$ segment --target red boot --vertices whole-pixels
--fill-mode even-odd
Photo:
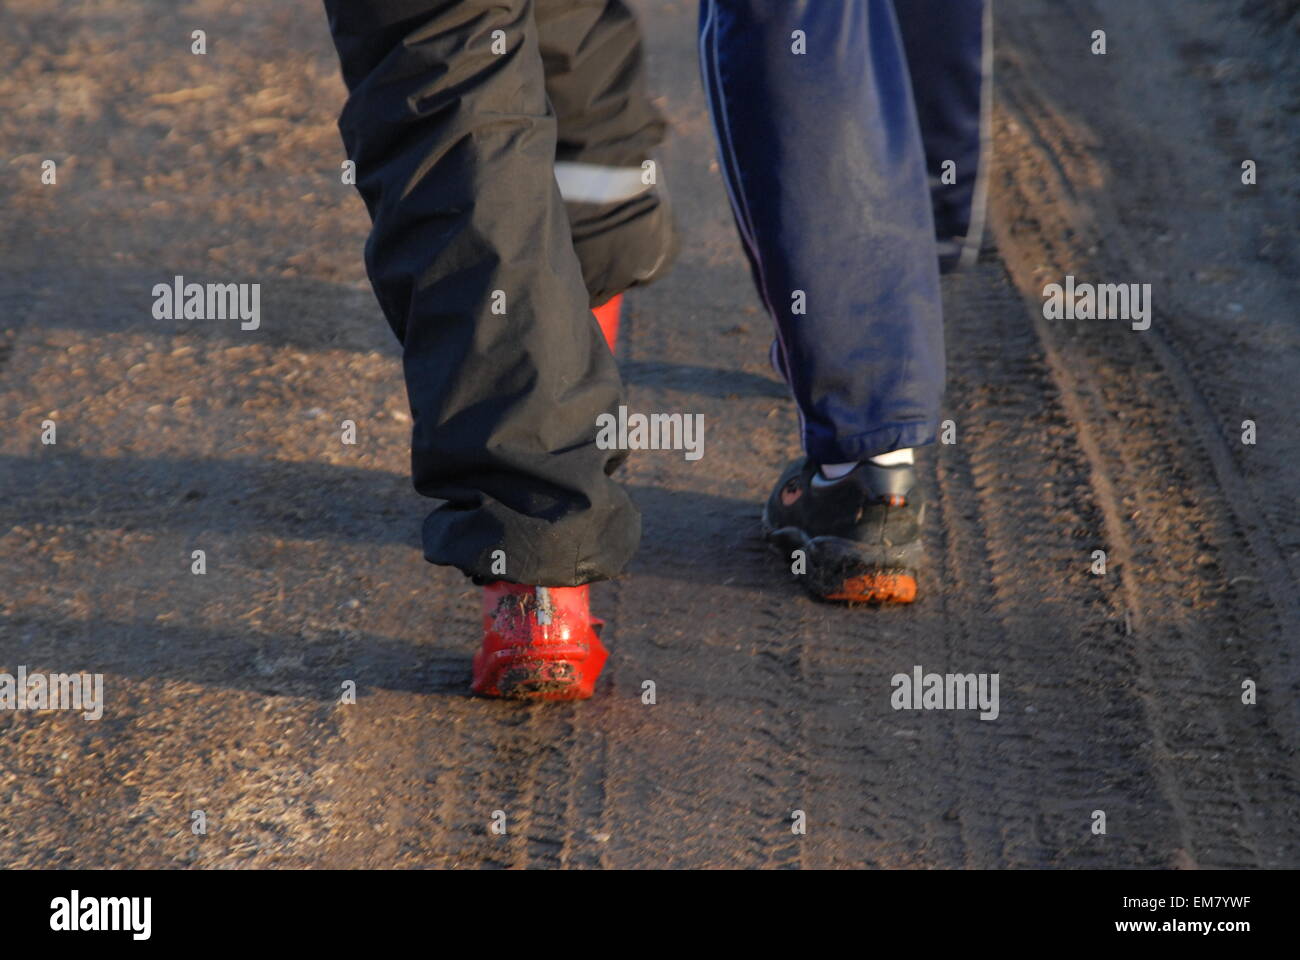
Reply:
[[[608,301],[592,311],[605,337],[611,352],[615,352],[619,325],[622,294],[618,294]]]
[[[588,605],[588,587],[535,587],[499,581],[485,585],[483,595],[484,643],[473,659],[472,691],[483,695],[526,700],[568,700],[589,698],[608,654],[594,629],[602,623],[591,617]]]

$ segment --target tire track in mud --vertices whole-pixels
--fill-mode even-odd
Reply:
[[[1112,322],[1045,322],[1036,293],[1047,278],[1142,276],[1112,209],[1087,188],[1106,179],[1087,137],[1062,122],[1022,78],[1019,57],[1007,59],[1013,66],[999,132],[1017,166],[998,177],[994,203],[1001,214],[999,243],[1020,286],[1052,373],[1089,462],[1107,536],[1117,560],[1121,602],[1131,618],[1134,647],[1141,661],[1141,695],[1156,731],[1164,791],[1185,823],[1182,861],[1217,866],[1247,866],[1284,863],[1296,851],[1294,822],[1284,812],[1295,809],[1295,776],[1277,769],[1275,759],[1288,753],[1284,738],[1294,711],[1292,670],[1283,651],[1292,602],[1252,603],[1225,577],[1225,570],[1260,569],[1273,594],[1282,586],[1278,555],[1238,512],[1246,483],[1231,473],[1223,439],[1192,379],[1156,326],[1139,334]],[[1279,702],[1244,711],[1238,698],[1241,677],[1278,676]],[[1248,651],[1239,636],[1253,632],[1256,641]],[[1077,197],[1086,197],[1088,216],[1081,216]]]
[[[1160,306],[1142,336],[1110,344],[1129,348],[1122,355],[1136,372],[1161,376],[1171,418],[1213,469],[1213,481],[1222,492],[1222,511],[1233,516],[1236,536],[1252,557],[1267,604],[1277,612],[1276,629],[1300,623],[1300,551],[1285,556],[1275,531],[1298,529],[1294,498],[1280,498],[1292,508],[1276,515],[1276,522],[1262,523],[1244,510],[1276,507],[1275,498],[1258,496],[1258,485],[1240,469],[1240,456],[1225,438],[1234,428],[1230,417],[1213,411],[1209,396],[1219,392],[1213,380],[1203,382],[1194,375],[1194,344],[1186,343],[1188,326],[1211,332],[1217,325],[1188,304],[1181,285],[1166,267],[1139,245],[1136,232],[1156,221],[1151,209],[1165,182],[1179,166],[1176,151],[1140,133],[1116,111],[1096,111],[1131,137],[1147,161],[1137,163],[1122,150],[1105,151],[1103,144],[1123,141],[1065,121],[1045,94],[1025,77],[1050,56],[1052,40],[1027,19],[1011,34],[1020,40],[1010,61],[1015,79],[1006,84],[1004,137],[1028,158],[1017,171],[1020,189],[1006,201],[1013,256],[1009,267],[1023,285],[1031,287],[1029,263],[1034,261],[1037,278],[1051,266],[1099,277],[1150,277],[1159,281]],[[1265,666],[1289,695],[1279,705],[1291,735],[1300,729],[1300,657],[1285,658],[1266,649]],[[1044,222],[1027,231],[1012,213],[1022,204],[1045,213]],[[1094,373],[1104,375],[1119,355],[1116,351],[1091,350]],[[1086,348],[1088,340],[1077,331],[1064,343]],[[1116,192],[1139,196],[1137,203],[1125,205]],[[1108,177],[1106,163],[1125,172]],[[1097,422],[1110,425],[1117,418],[1108,414]],[[1205,473],[1203,464],[1190,469],[1193,476]],[[1177,37],[1176,22],[1162,24]],[[1122,383],[1112,387],[1112,396],[1122,391]]]
[[[715,448],[698,466],[669,451],[635,453],[623,472],[644,515],[643,546],[628,575],[620,584],[619,677],[629,663],[631,681],[620,685],[618,758],[609,789],[615,865],[670,866],[698,865],[757,866],[798,865],[799,839],[789,829],[803,768],[799,719],[788,706],[800,682],[801,639],[771,597],[761,598],[747,582],[749,572],[732,555],[751,556],[755,544],[736,541],[738,523],[758,509],[723,496],[729,472],[714,469],[727,458]],[[671,310],[654,308],[657,297],[650,291],[629,303],[622,348],[632,359],[644,353],[661,359],[669,345],[684,347]],[[716,404],[685,398],[679,391],[652,383],[631,386],[628,404],[633,411],[707,411],[708,422],[715,422]],[[656,704],[641,703],[642,681],[656,682]],[[688,591],[676,580],[690,578],[697,571],[699,591]],[[726,420],[743,422],[745,415],[729,411]],[[718,510],[706,506],[715,497]]]
[[[918,821],[891,802],[892,788],[885,775],[890,766],[903,760],[909,745],[892,734],[892,718],[884,714],[889,690],[888,638],[873,635],[880,624],[870,622],[871,612],[824,606],[805,597],[794,576],[784,576],[771,592],[784,596],[787,617],[798,616],[805,637],[804,670],[806,680],[795,707],[803,714],[807,745],[808,769],[804,791],[809,833],[803,841],[803,864],[812,868],[883,866],[897,860],[892,848],[898,839],[916,836],[929,820]],[[921,799],[918,806],[928,808],[929,800]]]
[[[928,567],[922,580],[927,597],[934,598],[925,610],[944,637],[944,664],[952,671],[963,671],[962,654],[979,646],[976,638],[1000,636],[995,620],[985,612],[991,588],[986,576],[974,576],[989,569],[971,486],[967,481],[957,489],[948,479],[953,473],[968,481],[970,470],[957,448],[950,452],[946,444],[918,462],[918,474],[928,499],[927,522],[923,534]],[[987,774],[981,773],[981,763],[967,748],[969,738],[956,718],[946,726],[943,751],[951,760],[953,776],[953,806],[944,813],[940,822],[951,823],[952,845],[951,865],[977,868],[997,861],[997,853],[988,847],[985,837],[992,832],[978,807],[989,795]],[[956,596],[965,598],[960,605],[953,603]]]
[[[510,845],[513,867],[561,866],[564,843],[564,817],[567,807],[563,787],[567,780],[568,758],[574,755],[573,724],[562,713],[569,713],[572,708],[567,706],[558,711],[539,705],[503,704],[504,710],[497,711],[484,735],[491,740],[495,760],[490,769],[489,782],[496,785],[512,831],[518,833]]]
[[[1090,575],[1091,553],[1100,543],[1100,514],[1092,500],[1089,471],[1017,297],[998,263],[950,280],[947,328],[950,345],[950,402],[956,406],[957,443],[938,447],[938,469],[944,529],[945,616],[960,632],[963,659],[997,660],[979,669],[1001,670],[1003,706],[998,721],[976,727],[963,739],[976,758],[972,806],[961,817],[973,866],[1020,866],[1056,862],[1103,862],[1109,857],[1088,844],[1091,811],[1105,809],[1112,824],[1108,840],[1137,844],[1123,851],[1129,862],[1156,865],[1137,838],[1162,838],[1165,846],[1177,846],[1178,832],[1159,829],[1171,819],[1170,801],[1154,798],[1155,811],[1144,814],[1142,799],[1130,800],[1134,787],[1150,779],[1154,766],[1143,754],[1150,727],[1130,687],[1135,666],[1122,633],[1123,614],[1112,607],[1110,581]],[[962,605],[973,605],[980,615],[973,630]],[[1000,742],[1015,743],[1015,750],[1001,751]],[[980,759],[991,753],[998,758],[994,765]]]
[[[457,733],[452,742],[439,744],[439,752],[453,762],[448,792],[440,797],[446,850],[438,855],[441,860],[490,868],[555,868],[600,865],[595,843],[603,804],[604,744],[587,734],[581,718],[585,705],[561,704],[541,705],[473,702],[468,712],[464,702],[454,704],[457,711],[467,713],[453,726]],[[505,814],[505,835],[492,832],[496,810]]]
[[[808,639],[805,617],[796,617],[789,598],[778,589],[767,593],[769,600],[749,617],[754,629],[754,654],[746,665],[753,669],[755,688],[763,691],[755,725],[748,728],[744,744],[756,786],[749,810],[754,829],[750,835],[751,853],[757,865],[781,868],[797,868],[802,865],[803,835],[793,833],[795,811],[802,811],[805,820],[810,814],[806,797],[812,797],[808,782],[810,767],[805,744],[805,713],[808,700],[806,662]]]
[[[517,866],[548,869],[600,865],[599,826],[603,818],[605,766],[605,746],[602,737],[587,729],[588,704],[564,704],[556,711],[553,705],[528,705],[527,746],[532,756],[525,779],[523,828],[526,836],[525,856]],[[608,687],[610,676],[601,680]]]

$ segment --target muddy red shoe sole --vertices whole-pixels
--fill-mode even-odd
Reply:
[[[475,658],[473,692],[480,695],[505,699],[529,701],[558,701],[587,699],[593,695],[596,682],[608,657],[607,649],[594,637],[586,644],[557,645],[554,649],[543,648],[504,649],[485,657],[481,651]]]

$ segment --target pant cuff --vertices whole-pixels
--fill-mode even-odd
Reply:
[[[889,424],[874,430],[844,437],[822,436],[805,436],[804,441],[805,450],[809,458],[816,463],[840,463],[864,460],[870,457],[907,447],[918,447],[933,443],[937,432],[937,422],[930,421],[921,423]]]

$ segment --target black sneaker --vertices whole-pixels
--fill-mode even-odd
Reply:
[[[813,595],[822,599],[855,603],[909,603],[915,600],[922,555],[921,526],[925,507],[913,465],[879,466],[869,461],[861,463],[845,476],[829,483],[814,480],[819,468],[805,458],[790,464],[778,482],[763,512],[764,535],[798,574],[800,558],[793,551],[803,550],[803,583]]]

